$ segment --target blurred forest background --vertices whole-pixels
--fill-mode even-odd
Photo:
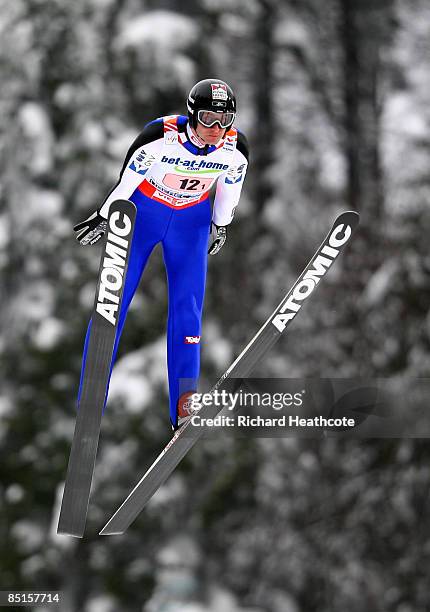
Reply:
[[[98,532],[170,437],[165,366],[166,281],[159,251],[153,255],[129,314],[104,420],[85,540],[55,535],[60,498],[75,421],[75,404],[83,339],[93,300],[101,247],[81,248],[74,240],[72,226],[95,209],[115,182],[128,146],[146,122],[164,114],[184,113],[187,91],[196,80],[214,75],[227,81],[237,93],[239,111],[236,125],[249,136],[252,158],[244,192],[224,250],[210,262],[204,324],[203,377],[213,383],[273,309],[306,262],[340,210],[351,208],[361,212],[361,228],[346,254],[254,375],[304,377],[392,377],[413,390],[413,378],[428,376],[430,365],[430,210],[430,5],[427,0],[194,0],[185,2],[141,0],[1,0],[0,191],[1,340],[0,350],[0,588],[63,590],[62,612],[422,612],[430,610],[429,444],[419,439],[356,440],[220,439],[198,443],[124,537],[97,537]]]

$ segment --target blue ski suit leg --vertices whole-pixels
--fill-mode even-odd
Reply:
[[[167,272],[169,303],[168,313],[167,354],[169,379],[170,417],[173,427],[177,425],[177,405],[179,397],[186,391],[196,391],[200,368],[200,346],[201,326],[206,278],[208,241],[211,218],[211,209],[209,199],[196,205],[180,211],[175,211],[171,222],[162,242],[164,259]]]
[[[201,334],[201,322],[206,276],[208,239],[211,219],[211,209],[209,199],[188,208],[180,210],[173,209],[145,196],[137,189],[129,199],[136,204],[137,210],[134,233],[130,255],[110,372],[111,374],[128,309],[138,285],[148,259],[154,247],[161,241],[168,280],[169,307],[167,333],[167,352],[170,405],[170,418],[172,425],[177,426],[177,404],[180,392],[180,379],[190,379],[190,391],[196,388],[200,366],[200,343],[188,343],[186,338],[198,339]],[[81,396],[87,351],[91,329],[90,320],[85,340],[78,398],[78,405]],[[107,399],[109,383],[106,392]]]

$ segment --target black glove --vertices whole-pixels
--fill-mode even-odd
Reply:
[[[102,238],[107,228],[107,220],[104,218],[96,211],[86,220],[75,225],[73,229],[77,232],[76,239],[83,245],[92,245]]]
[[[212,222],[211,228],[211,232],[212,242],[207,254],[213,255],[217,254],[223,246],[226,241],[227,237],[227,226],[219,226]]]

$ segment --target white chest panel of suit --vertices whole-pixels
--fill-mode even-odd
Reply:
[[[126,164],[119,183],[109,196],[100,211],[106,213],[107,208],[112,201],[119,198],[129,198],[137,188],[146,196],[175,209],[180,209],[195,205],[207,198],[212,187],[217,182],[214,204],[213,219],[217,225],[226,225],[231,222],[240,194],[247,166],[247,159],[237,148],[237,129],[231,128],[217,146],[209,146],[207,154],[202,155],[198,146],[203,144],[194,136],[194,142],[190,140],[190,132],[178,131],[177,121],[179,116],[162,117],[164,129],[161,137],[136,149]]]

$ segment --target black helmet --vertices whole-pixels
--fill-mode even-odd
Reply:
[[[218,121],[221,127],[227,128],[231,126],[234,120],[236,112],[236,99],[232,90],[224,81],[217,79],[205,79],[195,84],[189,93],[187,101],[188,115],[190,123],[194,129],[197,125],[197,121],[201,121],[205,125],[209,125],[199,116],[199,111],[209,111],[219,114]]]

